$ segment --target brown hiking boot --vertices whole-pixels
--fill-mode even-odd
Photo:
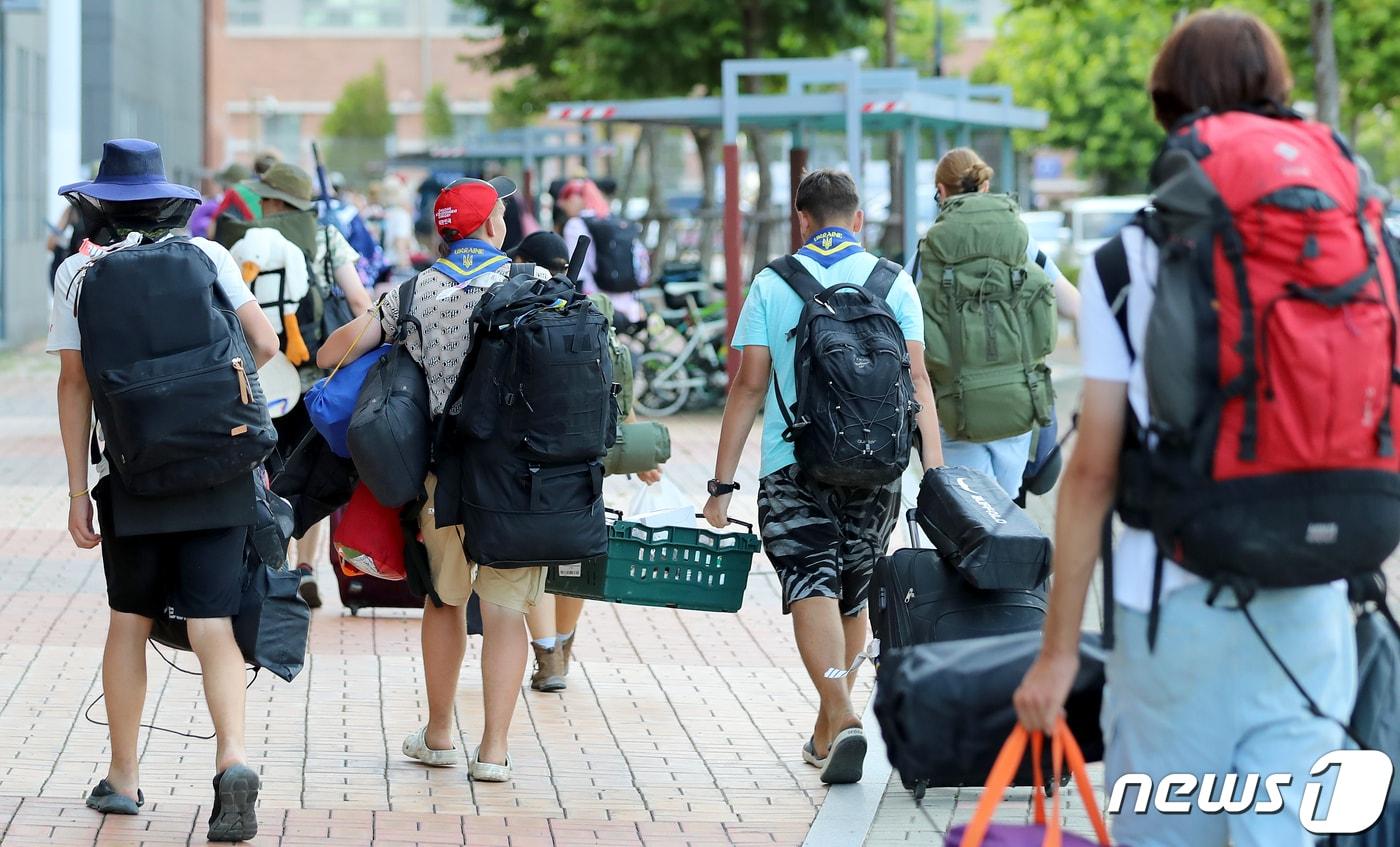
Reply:
[[[572,657],[572,650],[574,641],[576,636],[576,632],[571,634],[566,638],[559,638],[555,648],[561,655],[560,676],[567,676]]]
[[[544,648],[537,644],[532,644],[536,659],[536,669],[531,678],[531,689],[546,692],[556,692],[564,690],[566,686],[562,671],[563,661],[562,654],[558,647]]]

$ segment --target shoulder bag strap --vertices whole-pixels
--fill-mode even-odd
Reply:
[[[1136,359],[1136,354],[1128,327],[1127,299],[1130,287],[1130,274],[1126,251],[1121,232],[1109,240],[1095,252],[1094,261],[1105,296],[1109,304],[1131,357]]]
[[[795,257],[790,255],[785,255],[771,262],[767,267],[775,272],[804,302],[814,300],[826,290]]]
[[[902,271],[902,268],[887,258],[880,258],[864,284],[864,288],[883,300],[888,301],[888,297],[893,285]]]

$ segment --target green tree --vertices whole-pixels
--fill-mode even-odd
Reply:
[[[1101,176],[1109,192],[1129,192],[1145,188],[1145,177],[1163,134],[1154,122],[1144,84],[1157,48],[1172,26],[1172,14],[1165,8],[1156,9],[1109,0],[1086,0],[1072,4],[1023,5],[1007,16],[995,45],[973,75],[975,81],[1011,84],[1019,103],[1046,110],[1050,119],[1044,132],[1018,134],[1018,146],[1045,146],[1079,150],[1078,169],[1082,176]]]
[[[395,120],[390,112],[385,71],[383,63],[377,63],[373,72],[348,81],[323,124],[323,132],[327,137],[327,164],[333,169],[343,171],[352,181],[360,182],[369,177],[374,164],[383,159],[386,140],[395,130]]]
[[[453,138],[454,128],[445,88],[442,83],[436,83],[427,90],[424,102],[424,124],[427,137],[433,140],[447,140]]]
[[[1078,167],[1081,175],[1102,177],[1110,191],[1143,188],[1143,176],[1163,135],[1152,119],[1145,91],[1146,78],[1157,51],[1177,17],[1199,8],[1225,4],[1257,13],[1279,33],[1295,76],[1295,97],[1300,100],[1327,101],[1318,96],[1312,11],[1316,0],[1234,0],[1228,4],[1201,0],[1141,0],[1130,5],[1101,0],[1017,0],[1005,18],[997,42],[975,75],[978,80],[1011,83],[1020,101],[1048,110],[1051,123],[1044,133],[1018,135],[1018,146],[1041,145],[1082,150]],[[1355,139],[1369,129],[1368,141],[1375,144],[1386,121],[1376,115],[1400,105],[1400,76],[1392,71],[1400,62],[1400,40],[1390,36],[1391,23],[1400,12],[1400,0],[1333,3],[1332,25],[1340,94],[1340,129]],[[1372,157],[1379,176],[1391,178],[1387,154]]]

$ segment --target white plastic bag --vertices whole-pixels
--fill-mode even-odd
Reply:
[[[668,477],[663,477],[659,482],[644,486],[636,495],[623,519],[651,527],[676,527],[693,528],[697,526],[695,515],[697,511],[690,499]]]

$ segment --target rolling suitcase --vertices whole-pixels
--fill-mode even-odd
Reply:
[[[975,588],[935,550],[914,548],[900,550],[876,562],[871,585],[870,620],[873,634],[880,642],[880,652],[924,643],[943,642],[1040,630],[1049,604],[1045,583],[1033,589],[986,590]],[[911,509],[907,514],[912,539],[917,539],[916,510]]]
[[[347,575],[342,568],[342,558],[336,548],[334,541],[335,533],[344,509],[340,508],[330,516],[330,531],[328,535],[329,558],[335,575],[341,601],[353,617],[363,608],[409,608],[422,609],[424,599],[413,594],[407,580],[391,581],[361,574]]]

